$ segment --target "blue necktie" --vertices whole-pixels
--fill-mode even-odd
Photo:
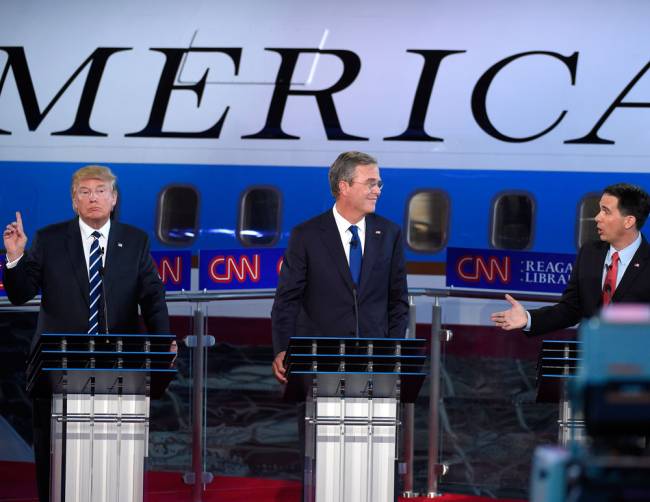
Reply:
[[[349,227],[349,229],[352,234],[352,238],[350,242],[350,251],[349,264],[352,278],[357,287],[359,286],[360,276],[362,264],[362,249],[360,239],[358,233],[358,228],[355,224]]]
[[[88,334],[98,334],[99,330],[99,306],[101,301],[102,289],[101,285],[102,279],[100,272],[102,265],[102,255],[99,244],[99,238],[101,235],[97,230],[91,234],[94,239],[90,247],[89,264],[89,323]]]

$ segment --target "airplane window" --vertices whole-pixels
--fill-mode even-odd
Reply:
[[[526,249],[532,245],[533,229],[534,201],[529,195],[518,193],[506,193],[498,196],[493,203],[492,216],[491,243],[493,247],[501,249]]]
[[[599,238],[596,226],[595,217],[599,211],[600,194],[589,194],[584,196],[580,203],[578,211],[577,240],[577,247],[578,249],[586,242],[600,239]]]
[[[157,229],[157,236],[162,242],[167,244],[186,245],[190,243],[198,236],[198,217],[199,197],[198,193],[194,187],[182,185],[175,185],[164,188],[159,195],[157,216],[158,220]]]
[[[281,198],[280,193],[276,188],[262,187],[254,187],[248,189],[242,196],[240,207],[240,215],[238,229],[238,235],[241,242],[246,246],[271,246],[278,240],[280,233],[280,212]]]
[[[408,204],[406,241],[408,246],[415,251],[430,252],[435,252],[443,248],[447,241],[449,220],[449,199],[445,192],[438,190],[429,190],[416,192],[410,199]]]

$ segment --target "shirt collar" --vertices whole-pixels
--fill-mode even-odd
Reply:
[[[343,234],[349,230],[349,227],[353,224],[346,220],[338,211],[335,204],[333,207],[333,213],[334,217],[339,233]],[[360,221],[356,223],[360,233],[365,233],[365,215]]]
[[[82,237],[84,241],[88,240],[96,229],[92,228],[87,224],[80,218],[78,218],[80,230],[81,230]],[[99,229],[97,229],[103,238],[107,239],[109,232],[111,223],[110,219]]]
[[[630,263],[634,256],[636,252],[639,248],[641,243],[641,235],[640,231],[637,238],[629,245],[623,249],[617,251],[611,244],[606,258],[605,263],[608,267],[611,264],[612,258],[611,258],[614,252],[618,252],[620,263],[621,265],[626,266]]]

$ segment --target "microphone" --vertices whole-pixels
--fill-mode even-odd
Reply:
[[[358,299],[358,295],[356,287],[353,287],[352,291],[353,295],[354,312],[355,320],[355,337],[358,338],[360,337],[359,326],[359,320]]]
[[[603,286],[603,292],[609,294],[611,293],[612,288],[611,284],[607,281],[607,277],[606,276],[605,282]],[[609,274],[613,267],[613,262],[608,265],[605,266],[606,270],[606,274]]]
[[[101,289],[102,299],[104,318],[105,334],[109,334],[108,323],[108,313],[107,306],[106,293],[104,281],[105,274],[104,273],[104,267],[103,263],[104,255],[104,248],[100,246],[99,251],[101,259],[99,268],[99,272],[101,279]]]

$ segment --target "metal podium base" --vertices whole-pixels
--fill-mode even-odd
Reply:
[[[52,400],[51,429],[52,433],[51,452],[51,502],[141,502],[143,498],[144,457],[148,454],[149,398],[141,395],[119,395],[54,394]]]
[[[580,444],[585,444],[587,438],[583,416],[581,412],[574,410],[565,390],[559,402],[558,435],[558,444],[563,447],[569,447],[572,442]]]
[[[374,399],[322,397],[307,403],[306,419],[307,423],[307,462],[312,468],[306,470],[311,479],[305,479],[306,500],[310,502],[395,502],[396,433],[397,425],[397,400],[392,398],[378,398]]]

